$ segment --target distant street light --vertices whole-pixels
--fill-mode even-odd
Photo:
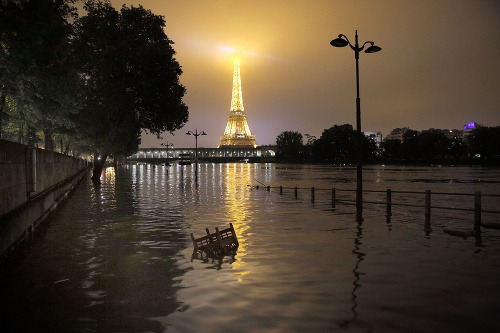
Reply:
[[[172,143],[168,143],[168,140],[166,144],[165,143],[161,143],[161,147],[162,146],[166,147],[166,166],[170,166],[168,159],[168,149],[169,147],[173,147],[173,144]]]
[[[356,202],[356,207],[358,218],[361,218],[362,210],[362,198],[363,194],[362,187],[362,149],[361,145],[362,143],[361,120],[360,102],[359,91],[359,66],[358,62],[359,58],[359,52],[363,50],[366,44],[372,44],[365,51],[365,53],[374,53],[382,50],[371,41],[365,42],[360,48],[358,41],[358,35],[356,29],[355,38],[355,43],[353,46],[345,35],[341,34],[337,38],[332,40],[330,44],[335,47],[344,47],[348,45],[355,52],[356,72],[356,89],[357,93],[356,102],[356,129],[357,133],[356,148],[357,172]]]
[[[198,171],[198,167],[197,152],[197,144],[198,136],[203,135],[207,135],[204,131],[198,132],[196,128],[195,132],[189,131],[185,134],[188,135],[193,135],[195,138],[195,177],[197,182]]]

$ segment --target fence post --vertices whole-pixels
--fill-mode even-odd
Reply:
[[[387,216],[391,216],[392,214],[392,208],[391,203],[392,205],[391,189],[387,189],[387,196],[386,200],[387,210]]]
[[[481,191],[476,191],[474,197],[475,195],[474,212],[474,222],[476,226],[479,226],[481,223]]]
[[[298,190],[296,186],[294,189],[294,193],[296,200],[298,196]]]
[[[311,187],[311,202],[314,203],[315,201],[315,188],[313,187]]]
[[[283,194],[283,188],[284,187],[280,186],[280,194]]]
[[[336,192],[335,188],[332,188],[332,208],[335,208]]]
[[[426,222],[428,222],[430,221],[431,209],[431,192],[430,190],[426,190],[425,195],[425,216]]]

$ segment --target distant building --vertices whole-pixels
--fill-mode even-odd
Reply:
[[[382,141],[382,133],[380,132],[364,132],[365,137],[366,137],[374,141],[375,142],[377,147],[380,147],[380,145]]]
[[[479,125],[473,121],[472,121],[463,126],[463,137],[465,137],[470,134],[471,131],[479,127],[481,125]]]

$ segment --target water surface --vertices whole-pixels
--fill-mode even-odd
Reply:
[[[423,208],[394,206],[390,217],[385,216],[384,193],[365,193],[365,199],[381,204],[365,204],[362,223],[357,223],[352,198],[355,184],[355,169],[320,165],[236,164],[201,164],[197,182],[192,167],[138,165],[116,170],[106,169],[100,189],[86,179],[56,212],[0,266],[0,331],[99,332],[350,332],[498,331],[500,260],[500,231],[482,228],[480,237],[460,238],[443,233],[446,228],[473,229],[473,212],[433,209],[430,224],[425,221]],[[376,166],[364,169],[364,190],[401,191],[496,194],[500,193],[500,173],[498,169],[463,167],[431,168]],[[236,255],[219,260],[203,260],[194,254],[189,234],[203,236],[206,228],[225,227],[232,221],[241,244]],[[433,195],[433,205],[453,207],[473,207],[474,197]],[[410,203],[423,202],[423,195],[393,193],[393,202]],[[483,197],[483,208],[496,210],[500,202],[498,197]],[[498,214],[483,214],[483,221],[498,222]],[[331,190],[334,186],[338,190],[335,208],[331,203]],[[276,187],[267,192],[262,186],[285,186],[283,195]],[[309,188],[316,187],[315,203],[311,202]],[[299,187],[297,199],[291,188]]]

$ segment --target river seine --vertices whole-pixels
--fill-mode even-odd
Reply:
[[[269,164],[202,164],[195,178],[193,166],[166,166],[134,165],[103,171],[101,187],[95,187],[88,176],[75,190],[0,266],[0,332],[369,332],[500,332],[500,230],[482,227],[474,234],[474,193],[481,190],[482,222],[499,223],[500,191],[500,169],[479,167],[428,167],[366,166],[363,175],[364,201],[363,221],[357,221],[355,211],[355,169],[330,166]],[[233,223],[240,245],[236,254],[219,260],[205,259],[194,253],[190,235],[203,236],[206,229],[225,228]],[[424,206],[425,190],[431,190],[432,206],[430,220],[426,220]],[[392,189],[392,215],[387,216],[386,189]],[[335,188],[335,200],[332,205],[332,188]],[[458,237],[444,230],[459,232]],[[311,187],[315,187],[313,201]]]

